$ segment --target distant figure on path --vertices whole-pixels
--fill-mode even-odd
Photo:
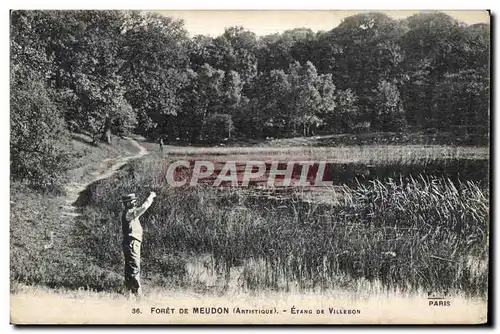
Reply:
[[[160,152],[163,152],[163,138],[160,138],[159,143]]]
[[[140,256],[143,230],[139,218],[150,206],[156,196],[155,192],[151,192],[146,201],[139,207],[136,206],[137,200],[134,193],[122,196],[122,201],[125,207],[122,215],[123,249],[125,261],[125,286],[127,291],[137,296],[141,295],[140,276]]]

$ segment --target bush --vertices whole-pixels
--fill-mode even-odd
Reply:
[[[70,155],[68,151],[68,134],[61,114],[51,99],[48,92],[42,82],[34,81],[19,86],[14,84],[11,91],[11,136],[10,141],[11,163],[11,179],[24,181],[34,188],[45,190],[56,190],[61,187],[65,180],[64,176],[69,164]]]

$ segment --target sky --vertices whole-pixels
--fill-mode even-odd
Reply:
[[[325,30],[330,30],[339,24],[346,17],[354,15],[364,11],[337,11],[319,10],[315,11],[293,10],[251,10],[247,11],[239,10],[191,10],[187,11],[177,10],[175,11],[155,11],[164,15],[173,17],[184,20],[186,28],[191,36],[199,34],[214,36],[218,36],[224,32],[225,27],[236,26],[241,26],[259,35],[265,35],[295,28],[309,28],[314,31]],[[453,10],[443,12],[462,22],[467,24],[484,23],[489,23],[489,13],[486,11],[478,11]],[[416,11],[397,10],[399,11],[380,11],[395,19],[401,19],[420,12]]]

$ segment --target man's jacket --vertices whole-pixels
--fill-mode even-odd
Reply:
[[[124,210],[122,214],[122,228],[124,240],[129,240],[132,238],[142,242],[143,229],[139,220],[139,217],[144,214],[146,210],[150,207],[153,201],[153,197],[150,196],[140,207],[135,207],[129,208]]]

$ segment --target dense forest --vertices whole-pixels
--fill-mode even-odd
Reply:
[[[300,28],[261,37],[240,27],[229,27],[219,37],[195,36],[190,38],[181,21],[155,14],[125,11],[11,11],[11,177],[39,188],[52,187],[65,170],[71,155],[65,144],[74,132],[88,134],[96,142],[109,142],[111,134],[121,135],[133,132],[154,140],[161,137],[167,142],[199,144],[311,135],[374,132],[407,132],[448,133],[469,138],[472,143],[484,142],[489,130],[489,82],[490,26],[486,24],[466,25],[440,12],[425,12],[398,21],[377,12],[348,17],[330,31],[316,31]]]

